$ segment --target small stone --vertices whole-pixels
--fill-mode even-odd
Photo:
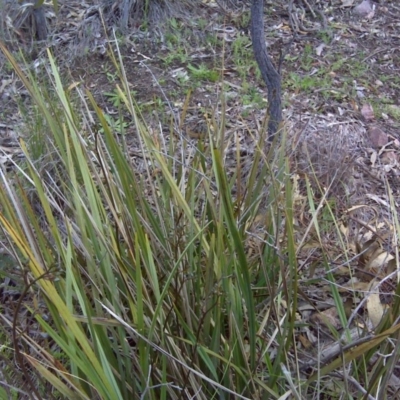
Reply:
[[[353,12],[361,17],[366,17],[373,11],[373,7],[371,1],[369,0],[364,0],[357,6],[353,9]]]
[[[362,115],[367,122],[370,122],[374,120],[375,118],[374,111],[371,105],[369,104],[365,104],[362,106],[361,113]]]
[[[388,136],[382,129],[377,126],[372,126],[369,130],[369,135],[372,147],[376,148],[380,148],[386,145],[389,141]]]

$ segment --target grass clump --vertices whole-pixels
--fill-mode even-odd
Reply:
[[[308,225],[301,235],[296,225],[299,196],[291,172],[283,134],[282,144],[267,152],[262,128],[259,133],[249,168],[244,168],[240,146],[235,150],[235,169],[228,168],[225,161],[226,130],[224,101],[221,97],[221,112],[207,120],[207,135],[193,145],[175,127],[167,134],[150,129],[141,117],[140,108],[135,102],[121,61],[118,66],[120,83],[113,94],[125,119],[117,124],[98,106],[91,93],[77,84],[65,89],[53,58],[49,52],[49,80],[53,85],[50,92],[38,87],[33,76],[27,77],[4,47],[4,52],[34,101],[41,128],[47,135],[36,137],[33,148],[21,141],[26,163],[8,174],[2,172],[0,189],[2,238],[15,259],[16,268],[10,274],[22,289],[13,319],[7,312],[1,311],[2,331],[22,373],[13,382],[15,391],[24,379],[36,397],[83,399],[244,399],[317,398],[322,393],[338,393],[343,384],[343,361],[352,365],[355,380],[377,394],[377,380],[383,377],[366,367],[373,357],[373,352],[387,337],[397,334],[398,325],[390,323],[390,314],[385,318],[376,337],[340,354],[311,372],[297,338],[307,324],[298,316],[300,300],[309,300],[303,291],[310,279],[298,265],[299,254],[310,247],[320,251],[325,244],[320,234],[333,229],[345,260],[350,259],[331,201],[322,193],[315,204],[313,184],[306,184]],[[348,318],[327,253],[321,253],[321,264],[326,271],[325,277],[339,314],[340,326],[330,327],[331,335],[349,337]],[[134,128],[135,137],[126,137],[126,113]],[[211,80],[209,74],[215,71],[198,69],[202,79]],[[188,99],[182,110],[182,121],[187,110]],[[390,350],[381,348],[383,355]]]
[[[258,336],[262,333],[255,308],[254,291],[265,300],[269,291],[260,282],[270,283],[269,259],[276,259],[277,254],[262,240],[259,255],[263,262],[250,261],[246,253],[247,229],[256,217],[261,200],[265,198],[265,185],[271,188],[262,218],[278,221],[270,227],[280,225],[285,211],[281,210],[275,215],[274,191],[286,184],[268,170],[264,154],[260,151],[242,196],[234,201],[230,194],[241,178],[239,172],[227,177],[224,169],[222,136],[210,137],[211,143],[199,142],[198,148],[179,149],[177,140],[172,134],[167,145],[160,136],[151,134],[139,115],[123,75],[118,93],[136,128],[136,142],[143,156],[141,168],[129,157],[124,136],[113,134],[109,118],[97,105],[90,93],[74,87],[76,98],[72,102],[72,91],[64,89],[53,59],[49,57],[51,78],[56,97],[48,108],[49,97],[31,79],[27,78],[8,54],[41,113],[47,133],[43,146],[51,170],[40,169],[43,157],[32,158],[28,146],[22,142],[27,167],[18,171],[18,188],[12,188],[5,174],[0,195],[4,205],[0,221],[12,250],[30,281],[25,297],[33,290],[45,305],[46,315],[28,301],[38,331],[46,334],[47,340],[32,341],[14,320],[17,333],[16,346],[30,345],[30,351],[20,355],[29,368],[44,379],[43,385],[52,387],[67,398],[130,398],[169,399],[193,396],[206,399],[223,396],[250,398],[262,387],[277,398],[283,381],[273,373],[269,379],[264,366],[278,370],[278,362],[262,351],[267,344]],[[293,313],[282,331],[293,332]],[[283,179],[284,161],[281,156],[276,173]],[[76,107],[77,99],[81,101],[81,112]],[[190,163],[185,158],[191,152]]]

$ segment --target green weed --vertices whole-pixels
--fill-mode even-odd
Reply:
[[[217,82],[220,78],[220,73],[214,69],[210,69],[206,64],[201,64],[197,67],[195,67],[189,64],[188,69],[192,78],[195,80],[202,81]]]

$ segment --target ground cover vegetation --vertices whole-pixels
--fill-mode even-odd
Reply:
[[[21,4],[8,0],[0,0],[0,149],[0,244],[0,399],[396,399],[400,388],[399,357],[399,290],[398,280],[400,107],[398,5],[388,0],[375,5],[346,1],[265,1],[264,16],[254,27],[251,13],[263,2],[219,1],[61,1]]]

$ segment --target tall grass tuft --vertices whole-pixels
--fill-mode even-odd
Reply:
[[[296,283],[294,248],[288,241],[283,252],[279,248],[278,233],[284,223],[291,232],[290,203],[284,154],[278,152],[275,160],[266,154],[261,140],[247,181],[238,173],[228,176],[224,166],[223,123],[210,127],[209,136],[195,147],[182,144],[182,139],[170,132],[166,141],[161,132],[151,131],[138,113],[122,71],[120,94],[134,127],[135,145],[141,152],[141,171],[128,154],[127,138],[112,131],[104,113],[88,91],[77,84],[65,89],[50,53],[48,73],[52,87],[47,90],[37,86],[33,77],[26,77],[9,53],[2,48],[30,93],[41,116],[46,135],[43,141],[43,155],[32,157],[28,143],[21,141],[26,163],[14,175],[2,172],[0,224],[27,282],[24,305],[29,308],[46,340],[32,340],[20,326],[19,319],[3,321],[14,327],[14,342],[28,373],[38,375],[57,393],[68,398],[102,399],[257,398],[263,393],[278,399],[286,384],[280,373],[293,332],[294,310],[283,314],[276,309],[276,295],[295,305],[292,288]],[[276,330],[268,322],[279,314],[280,326],[273,336],[287,339],[273,360],[268,349],[274,344],[265,339]],[[258,237],[250,229],[256,220],[264,226]],[[242,186],[241,198],[232,196],[238,184]],[[33,294],[46,305],[41,307],[31,300]],[[251,239],[259,244],[255,253],[249,246]],[[277,286],[277,276],[291,277]],[[286,195],[285,208],[279,201]]]
[[[225,119],[212,118],[208,124],[208,134],[195,144],[188,142],[173,122],[169,132],[146,125],[132,97],[121,60],[116,61],[121,77],[117,89],[134,133],[114,132],[108,117],[83,85],[74,83],[65,89],[53,57],[48,53],[48,86],[39,87],[33,76],[26,76],[9,52],[0,46],[32,97],[38,123],[30,128],[34,139],[20,140],[25,159],[10,172],[0,171],[0,223],[3,241],[15,259],[16,270],[10,272],[10,277],[20,276],[21,297],[12,313],[1,312],[1,331],[20,371],[21,379],[36,398],[103,399],[249,399],[318,398],[323,380],[341,368],[341,363],[355,361],[354,376],[374,389],[382,374],[369,375],[367,364],[374,350],[389,336],[397,334],[398,325],[382,324],[382,334],[354,349],[350,348],[307,380],[296,346],[296,337],[301,327],[298,314],[299,299],[308,299],[301,290],[297,256],[307,240],[295,231],[295,195],[285,148],[285,136],[267,152],[263,135],[259,132],[255,153],[245,174],[239,148],[234,172],[229,172],[225,162]],[[347,323],[347,316],[331,273],[326,273],[343,328]],[[318,215],[326,200],[316,207],[309,185],[310,228],[319,237]],[[0,395],[10,396],[10,392],[3,388]],[[225,104],[221,95],[221,110]]]

